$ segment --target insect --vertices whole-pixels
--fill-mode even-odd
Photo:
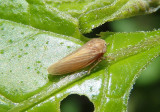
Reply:
[[[81,47],[72,53],[53,64],[48,68],[48,73],[54,75],[61,75],[74,72],[82,69],[90,65],[95,62],[95,64],[89,69],[89,73],[92,68],[93,68],[102,60],[103,56],[106,51],[107,45],[105,41],[101,39],[98,38],[94,38],[89,41]]]

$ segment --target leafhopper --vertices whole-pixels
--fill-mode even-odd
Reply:
[[[106,51],[107,45],[105,41],[101,39],[97,38],[94,38],[89,41],[81,47],[72,53],[53,64],[48,68],[48,73],[54,75],[61,75],[70,73],[75,72],[84,68],[94,63],[94,64],[89,70],[89,72],[94,67],[102,60],[103,56]]]

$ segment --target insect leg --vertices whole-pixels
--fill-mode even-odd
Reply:
[[[104,59],[102,58],[101,58],[97,60],[89,69],[87,73],[89,75],[91,70],[100,62]]]

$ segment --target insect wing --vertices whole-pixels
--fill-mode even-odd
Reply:
[[[54,75],[58,75],[65,74],[79,70],[89,65],[95,61],[100,57],[100,53],[99,53],[94,50],[88,48],[84,46],[66,57],[54,64],[49,67],[48,72]]]

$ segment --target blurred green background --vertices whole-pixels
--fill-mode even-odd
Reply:
[[[128,104],[128,112],[160,112],[160,56],[158,57],[152,61],[140,75],[135,84],[132,91],[131,92]],[[98,33],[108,31],[115,32],[127,32],[146,31],[150,31],[155,30],[160,28],[160,10],[156,12],[148,15],[142,15],[130,18],[119,20],[112,22],[106,23],[97,28],[93,29],[93,32],[89,33],[90,34],[85,34],[86,37],[92,38],[98,36],[95,34],[100,34]],[[78,99],[82,96],[72,95],[63,100],[63,105],[61,102],[61,106],[62,112],[84,112],[84,109],[83,111],[82,107],[87,108],[82,105],[84,103],[82,100],[80,104],[80,99]],[[85,112],[91,112],[94,110],[88,110]]]

